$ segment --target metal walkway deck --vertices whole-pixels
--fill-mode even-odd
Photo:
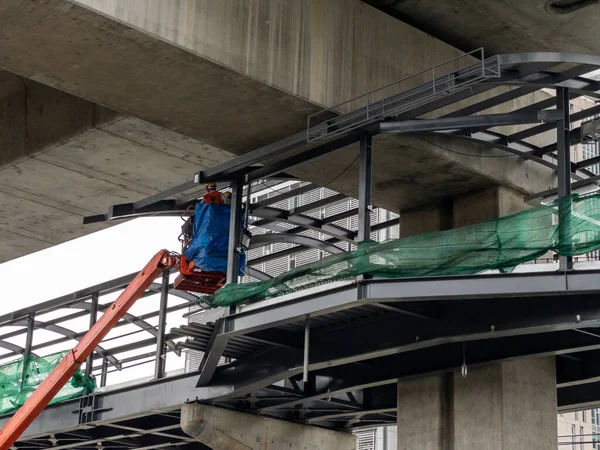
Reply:
[[[396,381],[402,378],[459,369],[464,358],[469,368],[511,358],[556,355],[559,410],[563,411],[583,406],[600,404],[600,367],[597,363],[600,352],[600,307],[597,300],[600,289],[600,270],[563,273],[556,272],[399,280],[368,280],[318,288],[309,295],[281,297],[242,307],[236,314],[220,319],[217,325],[193,325],[180,327],[172,332],[189,336],[194,349],[206,350],[209,361],[221,354],[237,358],[232,363],[212,368],[213,376],[198,388],[199,372],[119,387],[101,389],[90,398],[67,402],[47,408],[26,433],[18,447],[44,448],[57,439],[61,448],[89,448],[102,441],[105,448],[126,442],[137,448],[155,448],[186,445],[190,443],[178,427],[179,406],[186,401],[201,401],[228,408],[337,429],[395,422]],[[310,326],[309,382],[302,383],[304,332],[307,318]]]

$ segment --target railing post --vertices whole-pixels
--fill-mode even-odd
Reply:
[[[105,356],[102,361],[101,371],[100,386],[101,387],[105,387],[107,382],[108,361],[108,360]]]
[[[27,370],[30,358],[29,358],[32,353],[33,337],[34,330],[35,324],[35,313],[28,314],[27,330],[26,337],[26,341],[24,349],[23,362],[21,380],[22,386],[25,382],[25,377]]]
[[[24,356],[30,356],[32,353],[33,335],[34,331],[35,319],[35,315],[36,314],[32,313],[28,315],[26,341],[24,353]]]
[[[90,312],[89,329],[91,329],[97,320],[98,305],[99,297],[99,293],[93,293],[91,297]],[[86,361],[86,366],[85,373],[88,377],[92,376],[94,359],[94,351],[88,357]]]
[[[569,219],[571,212],[571,201],[563,199],[571,195],[571,170],[570,147],[570,114],[569,89],[562,87],[556,87],[556,108],[560,115],[560,120],[557,121],[557,142],[558,176],[559,230],[559,240],[561,247],[565,246],[566,242],[569,238]],[[559,261],[559,270],[564,271],[571,270],[573,266],[572,256],[560,256]]]
[[[166,269],[162,275],[162,282],[160,296],[159,317],[157,335],[157,343],[154,378],[159,379],[165,377],[166,348],[165,343],[166,321],[168,303],[169,285],[169,280],[170,270]]]

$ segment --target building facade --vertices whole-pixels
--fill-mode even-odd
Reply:
[[[558,435],[559,449],[564,450],[600,450],[600,409],[587,410],[568,413],[562,413],[558,414]]]

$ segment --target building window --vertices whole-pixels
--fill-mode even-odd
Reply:
[[[586,411],[582,411],[582,420],[585,424],[586,422]]]
[[[577,411],[576,410],[574,414],[574,418],[577,422],[579,419],[579,412]]]
[[[584,428],[582,427],[580,427],[580,450],[584,450]]]
[[[296,256],[295,254],[291,254],[289,258],[289,270],[296,268]]]
[[[572,450],[576,450],[576,429],[575,425],[572,425],[571,428],[572,446]]]

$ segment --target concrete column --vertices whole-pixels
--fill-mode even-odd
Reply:
[[[455,198],[453,204],[453,227],[457,228],[478,223],[517,213],[530,207],[523,200],[523,194],[504,187],[498,186],[483,191],[465,195]]]
[[[402,212],[400,219],[400,237],[406,237],[431,232],[463,227],[513,214],[526,209],[530,207],[523,200],[523,194],[505,187],[497,186],[488,189],[460,196],[448,198],[442,202],[419,209]]]
[[[181,410],[181,427],[184,432],[199,442],[215,450],[356,450],[356,439],[352,434],[339,432],[237,412],[200,404],[184,404]]]
[[[402,212],[400,216],[400,237],[403,238],[430,232],[442,231],[453,228],[453,199],[450,198],[445,201],[414,210],[406,211]]]
[[[551,358],[523,359],[470,370],[467,377],[463,378],[459,372],[406,381],[398,382],[398,450],[453,450],[466,449],[489,450],[548,450],[557,448],[556,388],[555,359]]]

